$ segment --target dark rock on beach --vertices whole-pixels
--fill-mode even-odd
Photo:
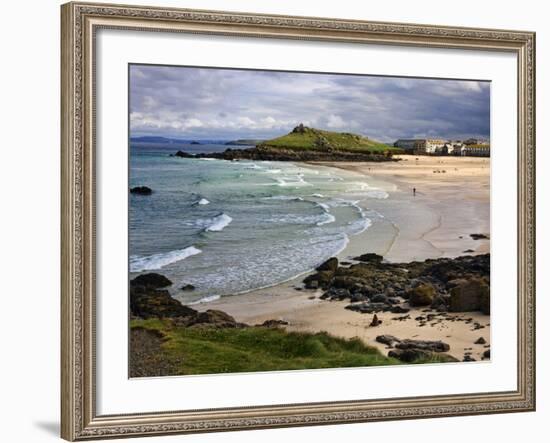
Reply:
[[[265,321],[261,324],[255,326],[262,327],[273,328],[277,328],[288,325],[290,323],[289,322],[282,320],[271,319]]]
[[[474,240],[490,239],[489,238],[489,236],[485,234],[477,233],[473,234],[470,234],[470,237]]]
[[[196,289],[194,285],[190,284],[186,284],[179,288],[183,291],[192,291]]]
[[[148,273],[139,275],[130,281],[130,286],[143,286],[151,288],[162,288],[167,287],[172,285],[171,281],[163,275],[156,273]]]
[[[433,301],[436,294],[436,291],[432,285],[425,283],[427,284],[421,284],[413,288],[409,291],[409,295],[408,299],[410,305],[415,307],[420,306],[426,306],[431,305]]]
[[[448,344],[438,340],[438,341],[421,340],[405,339],[396,344],[395,347],[402,350],[409,349],[419,349],[434,352],[447,352],[450,350],[450,346]]]
[[[171,297],[170,293],[166,290],[152,288],[152,287],[133,285],[130,291],[130,306],[131,314],[144,319],[151,318],[190,317],[194,316],[198,313],[193,309],[183,305],[178,301]]]
[[[366,262],[378,263],[382,262],[383,258],[383,256],[373,253],[365,253],[367,254],[363,254],[360,256],[352,258],[357,261]]]
[[[470,279],[459,279],[449,282],[450,289],[449,308],[449,312],[481,311],[486,314],[490,314],[490,306],[489,285],[485,279],[475,277]]]
[[[333,273],[336,272],[339,263],[337,258],[336,257],[332,257],[320,265],[315,269],[318,271],[329,271]]]
[[[152,189],[146,186],[138,186],[130,189],[130,193],[132,194],[141,195],[151,195],[152,193]]]

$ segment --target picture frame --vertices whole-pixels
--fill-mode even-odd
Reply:
[[[62,106],[61,247],[61,350],[61,437],[70,441],[106,438],[208,432],[453,416],[531,411],[535,410],[535,35],[530,32],[302,17],[71,2],[61,7],[62,36],[61,43]],[[175,411],[170,409],[137,414],[130,410],[115,414],[97,414],[96,333],[96,254],[97,250],[96,213],[97,209],[96,190],[98,175],[96,167],[96,34],[101,28],[129,32],[169,33],[319,42],[346,43],[437,49],[461,49],[514,54],[517,58],[517,290],[517,390],[375,399],[209,408]]]

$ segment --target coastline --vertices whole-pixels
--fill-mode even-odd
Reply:
[[[342,169],[357,175],[359,179],[368,179],[368,184],[388,193],[389,199],[368,198],[359,202],[359,206],[373,215],[371,226],[364,232],[350,238],[350,242],[338,256],[340,262],[370,251],[379,254],[392,263],[490,252],[490,240],[473,240],[469,234],[490,234],[489,203],[490,160],[485,158],[461,157],[431,157],[401,156],[402,161],[385,163],[357,162],[309,162],[301,165],[307,167],[321,166]],[[367,344],[375,346],[386,354],[386,346],[375,341],[376,335],[389,334],[401,338],[413,338],[444,341],[452,347],[449,354],[460,360],[467,351],[478,361],[490,342],[489,316],[476,312],[449,314],[447,318],[420,327],[417,318],[426,315],[423,309],[411,309],[408,320],[395,320],[398,315],[390,313],[377,314],[382,324],[376,327],[369,327],[372,316],[343,309],[349,303],[342,301],[325,301],[318,298],[323,291],[299,291],[305,274],[297,278],[278,285],[195,305],[196,310],[219,309],[233,316],[238,321],[251,324],[258,324],[270,319],[278,319],[288,322],[287,330],[310,332],[325,331],[332,335],[346,338],[359,337]],[[488,345],[474,345],[481,336]],[[472,327],[477,322],[482,328]],[[412,188],[417,190],[413,197]]]

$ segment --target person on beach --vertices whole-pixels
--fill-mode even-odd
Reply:
[[[413,196],[417,195],[416,194],[416,188],[413,188]]]

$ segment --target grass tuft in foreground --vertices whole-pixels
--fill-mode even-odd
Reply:
[[[343,339],[334,337],[324,332],[317,333],[287,332],[283,329],[257,327],[241,328],[216,328],[206,327],[192,328],[175,326],[170,320],[150,319],[148,320],[132,320],[131,325],[133,339],[138,333],[147,332],[158,345],[149,348],[145,353],[133,348],[139,354],[141,369],[132,376],[203,374],[327,368],[375,366],[401,364],[398,360],[384,356],[376,348],[365,345],[358,339]],[[162,368],[157,367],[159,361],[163,362]],[[138,346],[133,340],[131,345]]]

